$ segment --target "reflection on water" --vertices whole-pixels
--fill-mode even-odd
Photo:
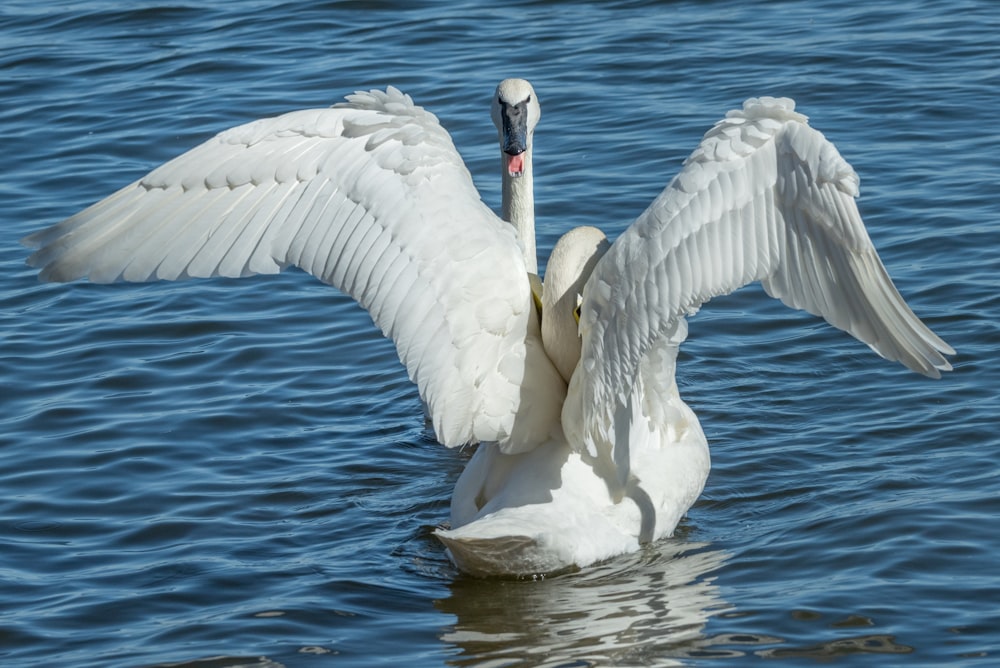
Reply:
[[[711,617],[736,618],[753,614],[737,610],[723,599],[715,580],[730,555],[705,543],[693,543],[675,539],[647,546],[643,552],[580,572],[542,580],[481,580],[459,576],[451,585],[451,597],[435,602],[439,610],[457,616],[457,620],[440,638],[457,650],[449,663],[456,666],[509,665],[514,661],[534,665],[687,665],[692,660],[723,660],[746,655],[770,658],[824,660],[858,654],[907,654],[914,650],[890,635],[870,633],[875,621],[855,614],[833,623],[811,612],[789,611],[794,620],[818,623],[838,631],[858,629],[858,636],[843,635],[832,641],[801,646],[786,639],[760,633],[707,633]]]
[[[627,663],[678,665],[681,658],[695,656],[705,647],[704,627],[709,617],[727,609],[714,583],[713,573],[726,561],[727,554],[703,544],[663,541],[629,558],[622,558],[582,572],[536,581],[486,581],[460,577],[451,585],[451,596],[436,603],[439,609],[457,616],[457,622],[443,634],[441,639],[460,650],[450,663],[461,666],[505,663],[514,660],[529,661],[531,665],[553,665],[572,661],[598,664]]]

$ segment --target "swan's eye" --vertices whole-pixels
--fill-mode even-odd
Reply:
[[[579,324],[581,315],[581,305],[578,304],[574,310],[573,312],[574,318],[577,324]]]

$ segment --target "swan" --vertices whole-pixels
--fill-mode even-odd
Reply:
[[[703,489],[710,467],[708,443],[696,416],[678,395],[674,368],[678,347],[687,337],[686,319],[711,298],[755,281],[787,305],[819,315],[886,357],[928,377],[940,377],[954,351],[915,316],[894,286],[870,241],[855,203],[860,179],[834,147],[787,98],[751,98],[712,127],[668,186],[613,244],[595,227],[574,228],[555,244],[543,282],[537,277],[532,169],[533,133],[541,115],[537,94],[527,81],[509,78],[498,85],[490,108],[499,139],[503,188],[501,217],[483,203],[449,135],[432,115],[395,88],[356,93],[330,108],[297,111],[231,128],[64,221],[24,238],[42,280],[143,281],[275,273],[292,264],[355,298],[392,342],[420,394],[438,440],[447,447],[479,444],[455,485],[449,523],[435,532],[459,570],[481,576],[547,574],[608,559],[670,534]]]

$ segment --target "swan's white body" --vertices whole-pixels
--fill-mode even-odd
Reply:
[[[823,317],[871,346],[876,352],[929,376],[939,376],[953,350],[920,322],[895,290],[865,231],[854,202],[859,181],[853,170],[788,100],[754,99],[713,127],[665,191],[611,247],[595,229],[578,229],[559,242],[548,265],[540,324],[528,275],[535,273],[530,137],[540,114],[532,87],[519,79],[500,84],[493,107],[504,157],[504,221],[484,206],[450,138],[434,117],[395,89],[356,94],[334,108],[296,112],[230,129],[64,222],[27,238],[43,278],[52,280],[133,281],[273,273],[288,265],[297,266],[356,298],[394,343],[427,408],[439,440],[448,446],[481,443],[455,487],[450,528],[437,532],[460,568],[475,574],[540,574],[621,554],[670,533],[701,491],[709,470],[708,447],[697,418],[678,396],[673,365],[689,316],[710,298],[760,279],[770,295]],[[579,303],[579,329],[571,314]]]

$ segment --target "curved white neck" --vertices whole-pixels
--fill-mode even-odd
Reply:
[[[510,176],[506,167],[506,161],[501,154],[502,184],[502,218],[513,225],[523,246],[525,263],[528,273],[538,274],[538,268],[536,251],[532,167],[532,150],[530,146],[525,153],[522,175],[515,177]]]
[[[611,246],[606,237],[599,229],[588,226],[573,228],[559,239],[549,257],[542,296],[542,310],[541,333],[544,349],[565,380],[569,383],[579,362],[581,354],[581,341],[577,307],[581,303],[584,287],[598,262]]]

